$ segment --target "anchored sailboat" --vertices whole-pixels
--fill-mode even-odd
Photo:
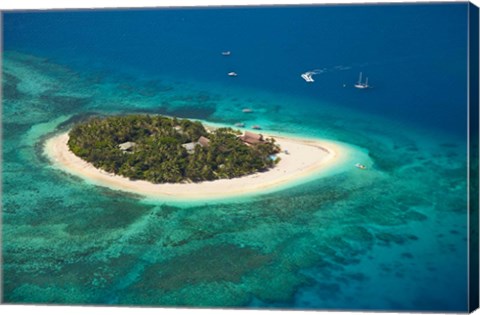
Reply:
[[[362,72],[360,72],[359,79],[359,80],[355,85],[354,84],[355,88],[361,89],[365,89],[371,87],[368,84],[368,77],[366,77],[366,80],[363,84],[362,79]]]

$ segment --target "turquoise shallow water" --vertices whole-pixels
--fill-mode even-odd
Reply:
[[[314,99],[213,82],[202,82],[108,71],[78,71],[44,58],[7,50],[3,60],[3,165],[2,173],[4,302],[9,303],[27,303],[258,307],[312,309],[429,310],[466,311],[467,293],[466,140],[437,130],[386,119]],[[131,112],[149,112],[201,119],[211,123],[232,124],[241,120],[249,125],[258,124],[271,131],[305,137],[322,137],[353,144],[365,150],[374,165],[364,172],[353,167],[278,191],[226,201],[176,202],[143,199],[139,196],[94,186],[51,167],[42,150],[43,141],[54,133],[67,130],[72,123],[93,114],[118,114]],[[255,109],[253,114],[241,113],[243,106]]]

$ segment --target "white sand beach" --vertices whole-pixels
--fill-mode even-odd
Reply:
[[[53,163],[54,166],[74,175],[81,177],[91,183],[113,189],[125,191],[155,198],[170,197],[177,199],[209,199],[230,197],[260,192],[285,185],[297,180],[317,175],[338,164],[345,157],[347,149],[338,143],[330,141],[290,138],[279,136],[268,135],[267,137],[274,137],[283,150],[288,150],[288,154],[282,151],[278,156],[282,159],[277,165],[268,171],[232,179],[222,179],[213,181],[197,183],[154,184],[150,182],[138,180],[134,181],[124,177],[108,173],[95,167],[72,153],[69,149],[67,143],[69,138],[68,133],[63,133],[47,140],[45,144],[45,153]]]

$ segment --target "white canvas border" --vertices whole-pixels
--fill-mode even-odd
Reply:
[[[194,6],[228,6],[251,5],[278,5],[301,4],[332,4],[395,3],[418,3],[467,2],[455,0],[437,0],[433,1],[421,0],[392,0],[388,1],[382,0],[162,0],[65,0],[61,1],[55,0],[42,0],[41,2],[33,0],[1,0],[0,5],[0,11],[21,10],[92,8],[126,8],[149,7]],[[55,315],[59,314],[83,315],[87,313],[91,315],[98,315],[110,312],[121,315],[151,315],[155,314],[178,315],[188,314],[203,315],[263,315],[282,314],[286,315],[311,314],[346,315],[363,314],[367,315],[382,314],[426,314],[424,313],[394,313],[372,312],[342,312],[320,311],[286,311],[258,310],[206,309],[162,308],[143,308],[109,307],[71,306],[30,306],[0,305],[0,312],[7,315],[12,314],[18,315],[23,314]],[[480,7],[480,0],[470,0],[474,4]],[[480,314],[478,310],[474,314]]]

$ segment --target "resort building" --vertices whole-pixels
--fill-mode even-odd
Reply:
[[[248,131],[245,131],[245,132],[240,138],[242,141],[250,145],[252,145],[260,143],[264,141],[263,137],[264,136],[260,134],[256,134]]]
[[[198,143],[196,142],[192,142],[188,143],[182,144],[182,148],[183,146],[187,151],[187,153],[192,154],[194,153],[196,145],[198,145]]]
[[[202,146],[204,147],[208,147],[210,144],[210,140],[208,138],[201,136],[198,140],[197,142]]]
[[[187,151],[187,153],[192,154],[194,153],[195,149],[196,146],[199,145],[203,147],[207,147],[210,145],[210,141],[208,138],[201,136],[198,140],[197,142],[193,142],[182,144],[182,148],[183,146]]]
[[[132,142],[128,141],[130,142],[126,142],[119,145],[120,150],[122,150],[125,154],[125,152],[129,152],[133,151],[133,149],[136,145],[136,143]]]

